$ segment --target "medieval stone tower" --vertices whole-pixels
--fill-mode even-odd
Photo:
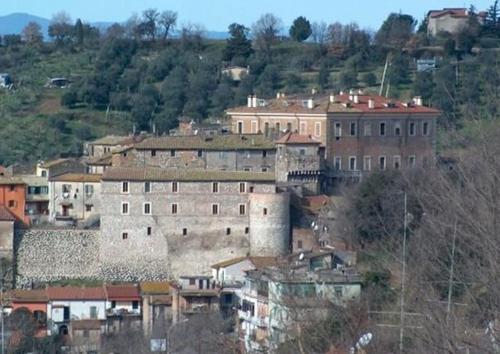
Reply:
[[[250,247],[250,254],[254,256],[280,256],[289,253],[290,233],[290,197],[289,193],[283,192],[282,193],[264,194],[251,194],[249,200]]]

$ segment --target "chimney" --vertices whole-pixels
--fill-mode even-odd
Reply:
[[[354,94],[356,95],[353,95],[353,102],[356,104],[360,103],[359,102],[359,98],[358,94]]]
[[[422,98],[419,96],[415,96],[417,97],[414,97],[413,101],[416,106],[422,106],[423,104]]]
[[[374,109],[375,107],[375,102],[374,100],[370,98],[368,101],[368,108],[370,109]]]
[[[252,97],[252,107],[256,108],[257,106],[257,96],[255,95],[253,96]]]
[[[252,97],[250,94],[247,98],[247,104],[248,108],[251,108],[252,106]]]
[[[349,101],[353,101],[353,96],[351,93],[349,96]]]
[[[353,95],[354,94],[354,90],[352,89],[350,89],[349,92],[350,95]]]
[[[309,109],[313,109],[314,107],[314,102],[312,98],[310,98],[307,102],[307,108]]]
[[[315,90],[317,89],[313,88],[311,90],[311,94],[314,95],[315,95],[317,91]]]
[[[340,91],[340,95],[344,95],[344,91]]]
[[[335,102],[335,98],[334,94],[330,94],[330,95],[329,99],[330,103],[334,103]]]
[[[276,98],[279,99],[280,99],[281,95],[280,92],[277,92]]]

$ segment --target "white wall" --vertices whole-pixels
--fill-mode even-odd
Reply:
[[[54,308],[54,306],[65,306],[70,307],[70,319],[72,320],[91,319],[90,315],[90,311],[91,307],[95,306],[97,311],[97,320],[106,320],[106,314],[105,312],[106,308],[106,300],[100,300],[98,301],[51,301],[48,306],[48,310],[49,320],[58,321],[62,321],[64,312],[62,307],[58,307]]]

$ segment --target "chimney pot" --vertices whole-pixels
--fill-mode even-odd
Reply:
[[[353,95],[353,102],[356,104],[360,103],[359,102],[359,98],[358,94],[354,94],[356,95]]]
[[[368,102],[368,108],[370,109],[374,109],[375,107],[375,101],[373,99],[369,99]]]
[[[252,106],[252,97],[250,94],[247,98],[247,105],[250,109]]]
[[[313,109],[314,107],[314,102],[312,98],[310,98],[307,103],[308,110],[309,109]]]
[[[334,103],[335,102],[335,98],[334,94],[330,94],[330,103]]]
[[[257,106],[257,97],[255,94],[252,98],[252,107],[256,108]]]

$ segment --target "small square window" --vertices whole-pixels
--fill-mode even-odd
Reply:
[[[10,191],[15,191],[15,185],[10,185]]]
[[[263,208],[263,213],[264,217],[266,215],[268,215],[268,209],[267,208]]]
[[[263,172],[268,172],[268,168],[266,167],[264,167],[260,170]]]
[[[122,193],[129,193],[129,182],[122,182]]]
[[[199,156],[197,157],[202,157],[203,155],[203,151],[202,150],[198,150],[197,155]]]
[[[302,240],[298,240],[297,244],[297,248],[300,249],[304,248],[303,247],[303,242]]]
[[[151,156],[154,157],[156,156],[156,150],[152,149],[154,150],[151,150]]]
[[[175,157],[176,155],[176,151],[174,150],[170,150],[170,155],[171,157]]]
[[[249,234],[250,227],[249,229],[249,227],[245,227],[245,234]]]
[[[147,235],[150,236],[152,235],[152,227],[147,227]]]
[[[230,235],[231,233],[231,228],[226,228],[226,235]]]
[[[128,239],[128,232],[122,232],[122,239],[124,240]]]
[[[16,206],[16,202],[13,200],[9,200],[8,203],[8,207],[10,208],[14,208]]]
[[[151,183],[149,182],[145,182],[144,186],[145,192],[146,193],[150,193],[151,191]]]
[[[132,301],[132,309],[136,310],[137,309],[139,308],[139,301],[135,300],[136,301]]]
[[[187,234],[187,228],[183,228],[182,234],[184,235],[182,236],[186,236]]]
[[[265,150],[262,151],[262,156],[263,158],[267,157],[267,151]]]
[[[91,212],[92,210],[92,205],[87,205],[85,206],[86,212]]]
[[[252,186],[249,188],[249,192],[252,193],[254,192],[254,186]]]
[[[194,278],[190,278],[189,281],[189,285],[195,285],[196,283],[195,279]]]

